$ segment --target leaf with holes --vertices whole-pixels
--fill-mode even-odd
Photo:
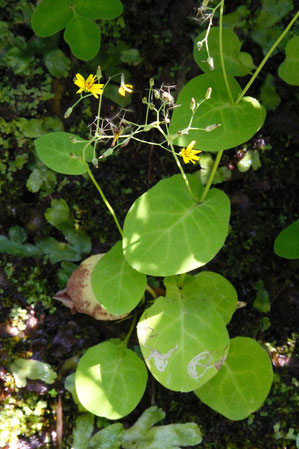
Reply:
[[[161,297],[156,300],[154,304],[145,311],[141,317],[137,327],[138,338],[142,352],[149,369],[155,378],[164,386],[171,390],[185,392],[192,391],[207,382],[218,373],[218,369],[229,348],[229,338],[225,324],[221,316],[210,303],[187,293],[179,284],[180,277],[171,277],[163,279],[167,290],[165,298]]]
[[[244,337],[238,337],[231,340],[230,347],[227,358],[221,367],[218,374],[207,383],[194,392],[200,400],[229,419],[234,420],[242,420],[261,407],[267,396],[270,390],[273,378],[273,373],[270,358],[266,352],[255,340]]]
[[[94,294],[103,307],[109,312],[116,315],[122,315],[133,310],[141,299],[147,284],[146,275],[134,270],[128,263],[124,257],[120,240],[113,247],[104,257],[99,260],[93,269],[91,276],[91,281]]]
[[[85,160],[89,162],[92,160],[93,150],[90,144],[78,136],[70,133],[62,132],[54,132],[45,134],[35,140],[35,146],[38,156],[47,167],[59,173],[70,175],[79,175],[88,171],[88,164],[83,161],[83,154],[85,148]]]
[[[223,78],[222,74],[216,73],[211,73],[198,76],[189,81],[181,90],[176,103],[177,107],[174,110],[171,120],[169,133],[174,135],[187,129],[191,118],[190,102],[193,97],[197,103],[205,97],[208,87],[212,88],[211,98],[200,105],[195,113],[191,128],[201,128],[204,130],[189,130],[188,134],[181,133],[173,142],[176,145],[186,147],[192,140],[196,141],[194,148],[201,150],[218,152],[216,151],[229,149],[239,145],[249,140],[262,127],[265,117],[265,110],[256,99],[249,97],[243,97],[239,104],[233,105],[230,101]],[[234,78],[228,78],[232,96],[235,101],[241,92],[241,87]],[[205,130],[208,126],[216,124],[221,125],[209,132]]]
[[[127,415],[134,409],[141,399],[144,393],[146,386],[148,374],[144,362],[131,350],[127,349],[122,341],[118,339],[113,339],[89,348],[80,360],[75,375],[75,386],[78,397],[82,405],[90,412],[98,416],[105,417],[109,419],[118,419]]]
[[[203,271],[194,276],[187,275],[184,284],[182,288],[185,294],[190,298],[197,298],[208,302],[221,314],[225,324],[229,323],[233,314],[237,307],[237,292],[231,283],[224,277],[217,273],[207,271]]]
[[[124,224],[123,250],[126,258],[130,265],[138,271],[151,275],[168,276],[185,272],[195,269],[205,264],[213,258],[222,247],[227,236],[230,213],[230,202],[226,194],[217,189],[211,189],[203,203],[199,203],[199,199],[204,187],[195,175],[188,176],[191,189],[197,198],[198,202],[190,196],[181,175],[175,175],[170,178],[162,180],[136,200],[128,212]]]
[[[241,43],[237,35],[231,30],[224,28],[223,31],[223,48],[225,69],[228,75],[235,76],[243,76],[248,74],[254,67],[251,56],[247,53],[240,53]],[[214,61],[214,73],[222,73],[222,69],[220,57],[219,34],[219,27],[213,27],[210,31],[208,39],[209,52]],[[206,32],[205,30],[196,38],[194,46],[194,52],[193,54],[195,61],[204,72],[211,72],[207,62],[208,56],[207,51],[204,45],[199,52],[197,44],[205,38]]]

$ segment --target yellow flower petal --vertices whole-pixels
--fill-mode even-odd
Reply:
[[[131,93],[133,92],[133,85],[127,84],[121,84],[121,86],[120,86],[118,91],[120,95],[125,96],[126,94],[126,92]]]
[[[82,91],[86,91],[91,93],[98,99],[98,95],[102,95],[103,94],[103,90],[104,84],[94,84],[97,79],[96,75],[94,75],[90,74],[86,80],[78,73],[75,78],[74,80],[74,84],[76,84],[80,89],[75,93],[81,93]]]
[[[180,153],[180,157],[181,155],[185,164],[186,162],[186,164],[190,162],[194,164],[195,164],[195,162],[199,160],[200,157],[196,155],[199,153],[201,153],[201,151],[199,150],[193,150],[194,144],[195,146],[196,141],[191,141],[191,143],[186,147],[188,148],[183,148]]]
[[[81,74],[77,73],[75,78],[74,83],[79,87],[83,89],[85,88],[85,80]]]

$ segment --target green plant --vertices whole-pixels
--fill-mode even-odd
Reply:
[[[13,447],[19,445],[19,437],[25,436],[26,437],[41,432],[45,419],[47,402],[32,396],[22,399],[15,399],[14,397],[10,397],[2,402],[2,408],[0,412],[0,444],[3,448],[8,446]],[[50,446],[45,442],[46,447]]]
[[[173,424],[158,426],[154,425],[165,418],[165,413],[156,406],[152,406],[144,411],[133,426],[127,429],[120,423],[110,424],[92,435],[94,424],[94,416],[86,413],[78,416],[74,433],[73,447],[77,449],[102,449],[106,448],[113,449],[119,449],[120,447],[124,449],[176,449],[187,446],[194,446],[202,442],[202,438],[198,427],[195,423]]]
[[[283,257],[289,259],[299,259],[299,219],[298,219],[283,230],[279,234],[275,240],[274,245],[274,251],[278,256]]]
[[[53,35],[65,28],[64,35],[64,39],[70,47],[72,52],[78,59],[89,60],[95,57],[100,48],[100,29],[94,20],[110,20],[118,16],[122,13],[123,7],[120,0],[102,0],[98,1],[92,0],[42,0],[38,4],[33,13],[31,22],[33,30],[37,36],[44,37],[48,37]]]
[[[266,113],[265,109],[255,98],[244,96],[275,49],[299,16],[298,12],[269,50],[243,90],[234,77],[249,74],[254,67],[250,55],[240,52],[240,42],[232,31],[223,29],[223,16],[224,0],[214,8],[209,8],[204,1],[203,11],[208,20],[208,29],[195,40],[195,59],[205,73],[189,81],[179,93],[176,109],[170,91],[154,88],[154,81],[150,80],[148,96],[142,102],[147,105],[145,123],[141,125],[132,122],[120,114],[117,122],[101,118],[102,92],[109,86],[110,79],[104,84],[94,84],[101,81],[101,70],[86,79],[80,78],[80,99],[66,111],[65,118],[69,116],[79,101],[90,96],[99,97],[93,135],[88,141],[73,134],[58,132],[43,135],[35,141],[37,155],[49,168],[66,175],[88,175],[114,219],[121,238],[106,255],[100,258],[92,270],[85,273],[86,282],[90,282],[97,301],[107,312],[116,315],[133,314],[131,325],[125,340],[111,339],[88,349],[79,362],[75,376],[76,392],[80,401],[86,409],[99,416],[115,419],[125,416],[133,410],[143,395],[147,380],[146,364],[153,376],[165,387],[175,391],[194,392],[203,402],[232,420],[244,419],[261,406],[270,389],[273,377],[270,359],[262,347],[253,339],[242,337],[230,339],[226,327],[237,307],[237,297],[234,287],[221,274],[205,271],[191,275],[186,273],[200,268],[213,259],[223,246],[229,230],[230,203],[226,194],[219,189],[211,188],[223,151],[248,141],[262,127]],[[162,180],[138,198],[129,210],[122,227],[93,173],[103,159],[116,154],[120,147],[128,143],[131,139],[151,144],[170,152],[176,161],[180,174]],[[201,151],[217,153],[208,177],[203,186],[198,173],[187,175],[179,161],[197,163]],[[140,302],[144,310],[137,324],[137,335],[145,362],[127,346],[140,312],[136,307]],[[165,295],[158,298],[153,288],[147,281],[146,275],[164,277]],[[162,142],[148,142],[142,135],[156,129],[162,136]],[[125,95],[132,91],[132,86],[126,83],[122,75],[119,92]],[[219,10],[219,26],[211,31],[212,19]],[[104,144],[113,141],[107,149]],[[175,146],[183,147],[179,153]],[[155,118],[150,121],[151,112]]]
[[[9,366],[13,374],[15,379],[16,385],[19,388],[26,387],[27,379],[39,379],[43,381],[48,384],[52,384],[55,380],[57,375],[53,370],[49,364],[35,360],[18,358]]]
[[[83,231],[76,228],[76,224],[74,219],[71,215],[70,210],[66,202],[63,199],[51,201],[51,207],[46,210],[45,215],[46,220],[53,226],[57,228],[65,237],[68,242],[60,241],[50,236],[40,238],[36,237],[35,244],[26,243],[27,235],[24,229],[19,226],[14,226],[9,229],[9,236],[0,235],[0,252],[13,255],[19,257],[33,257],[40,258],[44,255],[48,257],[51,263],[54,264],[62,260],[73,261],[81,261],[83,254],[89,254],[91,250],[91,238]]]

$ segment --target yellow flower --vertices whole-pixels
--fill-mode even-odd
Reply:
[[[118,92],[119,92],[120,95],[125,96],[126,94],[126,92],[131,93],[133,92],[133,85],[127,84],[122,84],[119,88]]]
[[[197,161],[199,160],[199,156],[195,155],[202,152],[199,150],[193,150],[194,144],[195,146],[196,141],[191,141],[191,143],[186,147],[188,148],[183,148],[179,154],[179,155],[183,157],[184,163],[186,163],[192,162],[194,165],[196,160]]]
[[[104,84],[95,84],[96,79],[97,79],[96,75],[94,75],[90,74],[86,80],[83,77],[83,76],[78,73],[77,72],[74,82],[79,88],[79,90],[75,93],[80,93],[84,91],[87,91],[91,93],[96,97],[94,98],[98,98],[98,96],[103,94],[103,90]]]
[[[133,92],[133,85],[127,84],[125,84],[124,79],[124,75],[122,72],[121,77],[121,81],[120,86],[118,90],[119,94],[123,96],[127,95],[126,94],[126,92],[131,93]]]

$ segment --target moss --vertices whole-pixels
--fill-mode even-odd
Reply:
[[[35,266],[28,264],[20,266],[20,262],[14,264],[11,262],[6,262],[5,259],[0,261],[0,266],[3,270],[13,290],[18,294],[26,298],[27,304],[40,305],[51,313],[54,313],[55,309],[54,302],[49,294],[51,292],[51,288],[49,288],[49,283],[50,281],[49,276],[46,276],[46,271],[49,271],[46,266],[41,263],[39,265]]]
[[[0,412],[0,446],[5,448],[7,444],[10,447],[16,447],[19,441],[19,437],[29,437],[41,431],[44,427],[45,423],[45,419],[49,414],[46,401],[40,399],[35,395],[28,393],[23,398],[13,395],[6,398],[2,403],[2,409]],[[6,376],[5,387],[6,388],[11,385],[12,381],[10,376]],[[50,447],[49,444],[45,444],[44,449]]]

